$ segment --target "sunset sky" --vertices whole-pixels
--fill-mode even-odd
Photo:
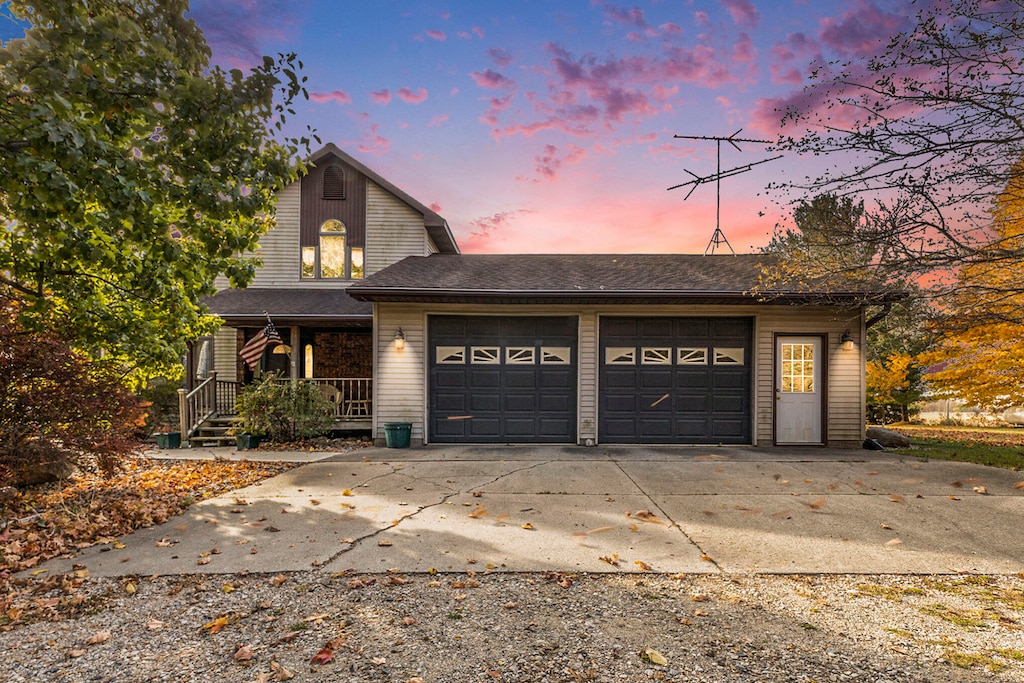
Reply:
[[[214,61],[226,68],[253,66],[260,55],[296,51],[304,62],[311,99],[298,107],[295,133],[305,124],[446,217],[464,252],[703,252],[715,228],[715,186],[701,186],[684,202],[688,188],[666,191],[669,186],[715,172],[715,143],[673,139],[673,134],[722,137],[743,128],[741,137],[770,139],[780,133],[781,107],[801,101],[809,72],[824,60],[862,60],[911,19],[907,0],[655,0],[621,4],[602,0],[514,1],[192,0],[192,13],[214,51]],[[722,182],[722,229],[737,252],[751,251],[765,244],[788,209],[764,193],[767,182],[811,175],[820,161],[788,156]],[[743,144],[741,152],[722,146],[722,170],[771,157],[761,144]],[[0,38],[12,37],[9,23]]]

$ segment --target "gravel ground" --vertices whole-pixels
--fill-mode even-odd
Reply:
[[[0,634],[0,678],[6,681],[326,681],[415,683],[489,681],[558,681],[825,682],[1024,681],[1024,575],[991,577],[963,576],[592,575],[491,573],[482,566],[479,573],[353,575],[314,571],[276,575],[223,575],[89,579],[80,591],[91,601],[89,617],[37,624]]]

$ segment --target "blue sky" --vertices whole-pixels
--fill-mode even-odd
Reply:
[[[684,202],[685,189],[668,192],[667,187],[715,170],[715,144],[673,139],[673,134],[716,136],[743,130],[742,137],[773,139],[781,131],[779,108],[791,103],[827,106],[804,98],[803,90],[812,66],[830,60],[865,60],[889,34],[907,26],[910,3],[905,0],[772,0],[660,0],[622,4],[601,0],[439,2],[432,0],[356,2],[346,0],[192,0],[192,13],[214,51],[214,61],[227,68],[252,66],[261,55],[294,50],[304,62],[311,98],[300,106],[293,122],[314,127],[324,142],[332,141],[447,218],[465,252],[703,252],[715,228],[715,186],[701,186]],[[763,192],[767,182],[813,174],[816,161],[788,156],[722,182],[722,229],[737,251],[749,251],[765,244],[787,212]],[[722,168],[744,165],[770,156],[760,145],[746,143],[741,154],[723,145]],[[17,33],[0,20],[0,39]]]

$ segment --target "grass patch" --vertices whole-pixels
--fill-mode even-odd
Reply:
[[[1016,649],[1006,648],[998,648],[994,650],[999,656],[1016,661],[1024,661],[1024,651]]]
[[[977,667],[984,667],[993,672],[997,672],[1008,668],[1006,664],[997,661],[988,655],[979,653],[969,653],[947,649],[944,653],[944,658],[952,664],[960,668],[969,669]]]
[[[919,437],[910,433],[912,447],[908,449],[894,449],[895,453],[922,458],[965,462],[1019,471],[1024,465],[1024,447],[1017,445],[994,444],[981,441],[955,440]]]
[[[941,604],[934,604],[919,608],[919,609],[926,614],[937,617],[961,627],[970,628],[988,628],[988,624],[983,619],[985,612],[981,610],[968,610],[963,612],[951,609]]]
[[[884,586],[877,584],[857,584],[857,596],[872,596],[881,597],[894,602],[901,602],[903,595],[924,595],[925,591],[917,587]]]

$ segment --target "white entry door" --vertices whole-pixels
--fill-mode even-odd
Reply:
[[[823,355],[823,341],[821,337],[779,336],[776,342],[776,373],[775,384],[776,394],[775,409],[776,443],[781,445],[814,444],[823,444],[822,405],[823,386],[822,381]]]

